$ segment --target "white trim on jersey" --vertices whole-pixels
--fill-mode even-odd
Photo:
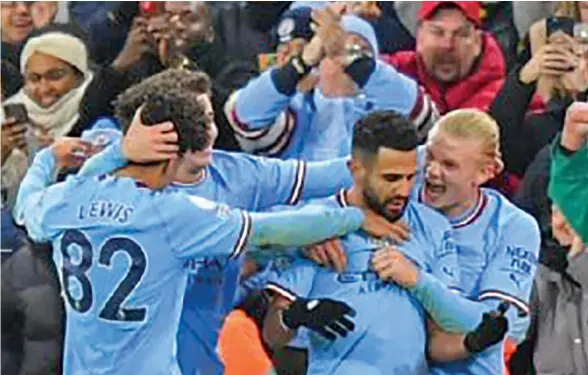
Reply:
[[[418,89],[417,99],[409,117],[414,123],[420,138],[425,139],[433,126],[440,116],[435,104],[429,96],[425,92],[423,88],[419,86]]]
[[[241,91],[239,90],[231,94],[224,106],[224,113],[232,129],[239,144],[244,151],[252,154],[270,156],[278,156],[288,145],[292,136],[296,122],[296,116],[292,111],[286,110],[278,115],[272,125],[262,129],[249,129],[248,125],[239,120],[235,110],[236,100]]]
[[[517,298],[513,296],[507,294],[501,291],[495,290],[488,290],[482,292],[478,298],[480,301],[493,298],[506,301],[514,305],[526,316],[530,314],[530,309],[528,304]]]
[[[230,257],[234,259],[239,257],[245,248],[251,229],[251,219],[248,213],[242,211],[241,213],[243,220],[240,234],[236,245]]]
[[[295,181],[290,199],[288,201],[288,205],[296,205],[300,198],[304,184],[306,173],[306,163],[303,161],[297,161],[297,169]]]
[[[287,299],[292,302],[296,300],[297,296],[293,293],[287,289],[277,284],[272,282],[268,282],[268,283],[265,287],[266,290],[269,290],[274,292]]]

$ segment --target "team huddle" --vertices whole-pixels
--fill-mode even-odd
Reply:
[[[436,122],[422,147],[416,124],[395,111],[372,111],[355,122],[350,145],[352,157],[320,162],[287,161],[212,150],[217,133],[213,118],[207,75],[170,69],[144,81],[125,92],[117,102],[117,112],[125,131],[63,182],[54,183],[55,170],[67,167],[86,143],[69,137],[38,153],[21,186],[15,208],[15,219],[24,225],[33,241],[51,241],[66,301],[67,324],[64,351],[64,374],[222,374],[223,366],[216,349],[224,318],[231,310],[246,254],[262,250],[277,255],[288,250],[295,258],[288,267],[272,270],[264,285],[272,298],[261,336],[270,347],[299,346],[308,349],[308,374],[504,374],[504,345],[521,341],[529,324],[528,305],[540,243],[538,224],[497,192],[481,186],[501,172],[498,126],[488,115],[476,110],[453,111]],[[324,267],[328,261],[343,264],[339,267]],[[393,235],[401,228],[408,233],[404,236]]]

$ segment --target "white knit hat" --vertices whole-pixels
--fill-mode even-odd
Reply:
[[[21,73],[25,74],[25,69],[29,58],[36,52],[40,52],[57,58],[66,62],[74,66],[87,77],[89,72],[88,67],[88,54],[86,46],[82,40],[72,35],[61,32],[50,32],[31,38],[27,41],[21,54],[20,63]]]

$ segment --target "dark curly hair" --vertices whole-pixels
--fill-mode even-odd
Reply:
[[[365,116],[356,122],[354,129],[352,140],[352,149],[354,153],[359,152],[363,157],[372,158],[376,156],[380,148],[387,148],[402,151],[409,151],[415,149],[418,145],[418,137],[415,125],[406,117],[394,111],[375,111]]]
[[[115,114],[126,133],[131,123],[136,110],[144,104],[141,114],[143,124],[152,125],[167,121],[172,121],[178,134],[178,143],[181,154],[187,151],[201,151],[210,143],[208,130],[210,119],[198,102],[197,97],[202,94],[210,94],[210,80],[206,74],[178,69],[170,69],[150,77],[131,87],[119,96],[115,104]]]

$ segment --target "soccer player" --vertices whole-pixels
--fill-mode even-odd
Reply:
[[[296,204],[299,200],[326,197],[351,183],[346,159],[309,163],[293,160],[287,161],[256,157],[240,153],[232,153],[208,149],[204,159],[188,156],[182,158],[177,172],[168,188],[174,190],[224,203],[232,207],[253,211],[263,211],[275,205]],[[216,353],[218,337],[225,315],[232,309],[239,276],[245,257],[227,257],[212,256],[195,258],[186,264],[190,274],[178,334],[178,362],[183,373],[223,374],[223,366]],[[209,134],[209,140],[212,145],[217,133],[209,95],[209,81],[206,75],[182,70],[169,70],[153,76],[126,91],[117,101],[116,113],[124,128],[130,128],[127,134],[128,142],[116,145],[85,163],[81,174],[94,175],[114,170],[125,165],[128,159],[140,161],[148,150],[154,149],[152,140],[157,137],[148,132],[149,128],[137,123],[131,124],[133,115],[145,99],[162,90],[166,91],[176,88],[197,93],[199,99],[196,103],[207,115],[207,121],[193,124],[196,134]],[[121,145],[127,145],[124,156]]]
[[[320,268],[313,262],[301,258],[266,287],[275,294],[271,309],[266,319],[263,332],[264,338],[271,346],[286,345],[300,326],[310,328],[308,374],[428,374],[426,351],[427,334],[425,310],[405,289],[380,279],[371,264],[375,250],[394,244],[390,241],[372,238],[364,232],[359,231],[341,238],[347,255],[347,269],[339,274],[327,268]],[[353,136],[353,152],[350,167],[354,182],[353,187],[331,198],[313,203],[329,207],[359,207],[366,212],[373,212],[393,223],[401,218],[407,221],[413,230],[411,238],[397,247],[423,271],[433,275],[442,283],[454,288],[458,282],[457,255],[450,237],[450,225],[444,217],[423,205],[409,199],[417,168],[417,133],[410,121],[393,112],[373,112],[356,123]],[[342,336],[332,342],[321,337],[332,339],[338,335]],[[355,314],[355,323],[350,319]]]
[[[497,308],[504,301],[514,306],[506,313],[510,327],[508,338],[519,343],[524,337],[528,324],[528,304],[537,263],[540,241],[538,225],[532,217],[516,207],[497,191],[480,187],[501,171],[503,165],[500,159],[498,126],[490,116],[478,110],[458,110],[445,115],[434,127],[430,134],[426,149],[424,173],[417,188],[418,200],[437,210],[449,219],[453,227],[460,271],[460,286],[466,299],[447,292],[434,280],[424,273],[419,271],[399,253],[389,249],[380,257],[388,258],[387,265],[380,270],[383,278],[394,281],[410,289],[435,320],[450,319],[451,323],[464,330],[474,327],[486,311]],[[439,350],[430,351],[431,359],[439,361],[454,361],[446,363],[437,363],[431,371],[435,374],[456,374],[491,375],[505,373],[503,354],[504,345],[496,345],[480,353],[473,353],[464,346],[464,339],[459,335],[439,333],[431,340],[438,340],[439,344],[430,346]],[[439,317],[439,311],[444,311],[445,316]]]
[[[305,160],[324,160],[350,155],[351,149],[352,127],[357,120],[370,112],[378,110],[394,110],[411,118],[423,140],[438,115],[434,105],[415,81],[397,72],[394,68],[378,59],[379,48],[375,32],[369,23],[356,16],[348,15],[341,17],[333,16],[331,9],[316,10],[312,16],[310,9],[300,8],[287,12],[277,29],[281,43],[278,49],[286,48],[291,52],[286,62],[263,73],[234,94],[225,106],[227,117],[243,150],[250,153],[277,157],[282,159],[297,158]],[[307,36],[308,32],[299,33],[310,28],[311,18],[317,29],[314,37],[302,50],[295,46],[305,43],[300,36]],[[312,75],[318,76],[318,83],[312,91],[303,92],[297,88]],[[344,46],[336,58],[332,52],[338,44]]]
[[[365,217],[359,209],[312,209],[285,213],[251,214],[165,188],[178,171],[178,158],[143,164],[131,164],[113,174],[94,177],[72,176],[64,182],[50,186],[55,169],[82,151],[70,147],[69,153],[62,152],[70,140],[64,139],[37,155],[21,186],[14,215],[23,224],[34,241],[51,241],[55,250],[54,257],[66,300],[67,321],[64,354],[64,374],[152,374],[180,374],[176,359],[176,337],[182,302],[186,288],[187,272],[193,258],[209,255],[238,257],[248,244],[254,246],[281,245],[298,246],[357,229]],[[175,128],[179,156],[196,159],[206,158],[211,136],[197,132],[194,124],[208,123],[210,115],[197,105],[198,95],[170,89],[149,97],[141,112],[143,123],[150,124],[172,121]],[[75,144],[75,148],[83,148],[83,144]]]

